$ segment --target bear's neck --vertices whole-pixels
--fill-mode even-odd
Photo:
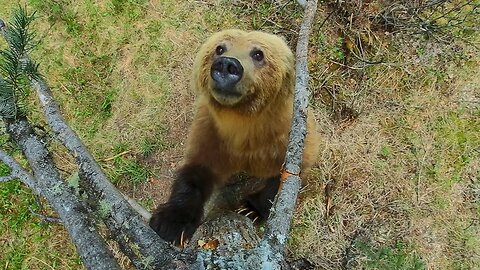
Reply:
[[[293,97],[283,98],[278,98],[273,102],[269,103],[267,107],[260,112],[253,114],[246,114],[240,113],[234,110],[224,109],[220,109],[209,105],[210,114],[212,114],[216,127],[221,137],[229,147],[231,147],[236,151],[257,151],[266,147],[274,147],[285,148],[288,141],[288,135],[290,130],[293,108]]]

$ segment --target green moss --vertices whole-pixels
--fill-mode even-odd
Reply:
[[[111,214],[112,208],[112,204],[106,201],[102,200],[99,203],[98,212],[99,214],[102,218],[107,216]]]

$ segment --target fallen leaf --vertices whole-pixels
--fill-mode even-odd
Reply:
[[[206,241],[202,240],[198,240],[198,244],[202,249],[209,250],[216,249],[219,245],[220,243],[218,239],[214,239],[212,240],[208,240]]]

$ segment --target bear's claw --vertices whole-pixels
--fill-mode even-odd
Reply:
[[[166,204],[161,207],[152,215],[149,223],[150,227],[163,239],[168,242],[172,243],[181,247],[184,247],[188,241],[193,235],[200,223],[201,215],[196,215],[185,209]]]
[[[253,221],[254,225],[256,221],[260,219],[261,220],[263,220],[260,215],[259,212],[252,208],[251,206],[247,205],[242,205],[242,206],[238,208],[235,212],[246,217],[247,217]]]

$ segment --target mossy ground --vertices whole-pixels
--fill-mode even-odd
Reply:
[[[461,40],[454,39],[447,44],[406,32],[392,36],[387,30],[376,28],[345,6],[340,11],[333,1],[322,1],[311,38],[310,61],[312,101],[324,140],[320,161],[308,176],[309,184],[302,195],[294,221],[289,244],[289,255],[294,258],[306,258],[319,269],[478,269],[480,262],[480,78],[478,50]],[[40,42],[33,55],[49,82],[65,116],[118,187],[150,208],[167,197],[174,170],[181,160],[188,126],[192,118],[193,95],[189,88],[189,78],[196,49],[210,33],[232,27],[269,31],[282,35],[294,46],[302,12],[293,1],[234,1],[233,5],[223,1],[122,0],[74,1],[31,0],[19,2],[38,14],[35,24]],[[17,182],[0,184],[0,247],[0,267],[7,269],[81,269],[82,265],[62,226],[54,223],[45,224],[35,213],[54,214],[48,209],[40,210],[35,198],[30,191]],[[54,157],[67,178],[75,163],[55,141],[50,141]],[[0,9],[0,18],[7,19],[18,1],[3,0]],[[45,123],[32,94],[30,118],[40,124]],[[377,13],[381,1],[366,1],[365,14]],[[18,157],[18,151],[1,135],[0,142]],[[471,33],[466,38],[478,45],[478,37]],[[381,63],[370,64],[357,60],[358,57]],[[6,168],[0,166],[0,173],[7,173]],[[349,19],[358,16],[355,24]]]

